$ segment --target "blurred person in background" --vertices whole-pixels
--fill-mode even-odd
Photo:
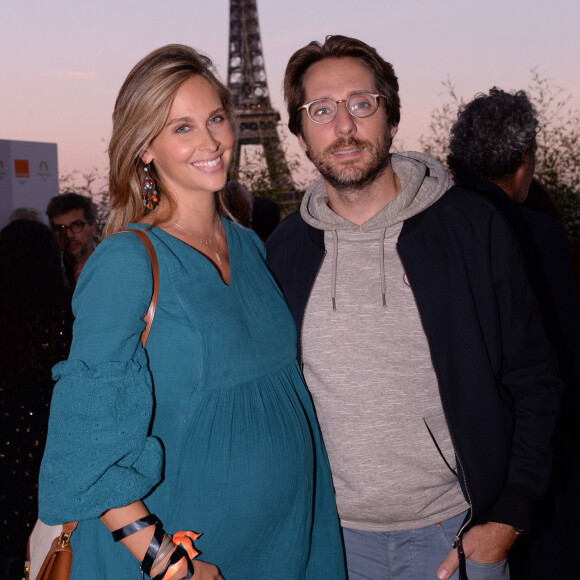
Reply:
[[[451,130],[448,163],[457,185],[480,195],[498,209],[510,227],[523,258],[523,264],[537,302],[545,331],[558,358],[558,371],[565,384],[562,410],[553,439],[554,463],[550,486],[547,493],[535,507],[533,525],[514,547],[509,556],[512,580],[540,580],[546,578],[571,578],[577,575],[575,552],[576,529],[580,511],[577,495],[580,484],[580,431],[578,426],[580,378],[580,316],[576,296],[568,233],[554,214],[554,207],[548,208],[549,196],[540,183],[533,180],[535,166],[536,134],[539,129],[536,111],[524,91],[509,93],[495,87],[486,94],[480,93],[462,108]],[[530,210],[521,206],[531,190],[537,206],[542,199],[542,212]]]
[[[236,181],[228,181],[224,189],[224,193],[226,205],[234,218],[238,221],[239,224],[247,228],[252,228],[253,197],[247,188],[242,184]]]
[[[252,228],[264,243],[280,222],[280,209],[278,205],[273,199],[263,196],[254,197],[252,220]]]
[[[66,274],[71,284],[75,285],[86,262],[95,249],[96,225],[97,214],[95,205],[90,198],[74,193],[66,193],[54,197],[50,200],[46,211],[51,226],[55,232],[62,251]]]
[[[39,469],[44,448],[53,383],[51,376],[51,367],[67,356],[71,339],[72,314],[70,305],[71,289],[64,276],[58,243],[51,229],[40,222],[27,219],[18,219],[13,221],[0,232],[0,488],[1,533],[0,578],[4,580],[19,580],[22,576],[28,537],[37,518],[37,485]]]

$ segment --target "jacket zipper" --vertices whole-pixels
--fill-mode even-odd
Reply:
[[[449,428],[449,433],[459,467],[465,490],[469,507],[469,516],[466,522],[462,524],[453,541],[452,548],[458,548],[458,552],[464,559],[461,537],[465,529],[471,522],[473,514],[473,510],[472,501],[463,466],[460,455],[458,453],[453,434]],[[450,424],[446,407],[440,389],[439,389],[443,412],[448,426]],[[409,285],[412,291],[413,287],[405,266],[404,261],[399,252],[398,243],[397,244],[397,253],[398,253],[406,275],[409,280]],[[422,318],[421,311],[417,305],[417,310],[423,329],[425,329]],[[434,364],[433,366],[437,377],[437,372]]]
[[[457,451],[456,452],[456,457],[460,467],[461,472],[466,493],[468,497],[469,511],[469,517],[467,521],[462,525],[460,529],[457,533],[452,545],[454,549],[461,541],[461,537],[466,527],[468,526],[472,519],[473,511],[472,502],[469,490],[465,476],[465,473],[461,459]],[[455,450],[456,448],[454,441],[453,436],[450,431],[451,440]],[[444,406],[443,409],[447,421],[447,416]]]

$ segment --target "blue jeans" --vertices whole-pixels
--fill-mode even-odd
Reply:
[[[367,532],[343,528],[343,532],[349,580],[436,580],[436,572],[442,562],[452,549],[451,544],[465,517],[464,513],[440,523],[414,530],[398,532]],[[483,564],[467,561],[466,569],[469,580],[509,580],[509,573],[507,558],[492,564]],[[457,580],[459,573],[451,575],[451,580]]]

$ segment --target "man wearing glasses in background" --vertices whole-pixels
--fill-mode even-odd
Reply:
[[[330,35],[322,46],[315,41],[294,53],[287,67],[284,84],[290,129],[322,177],[306,191],[300,211],[283,221],[267,242],[268,261],[283,290],[296,321],[303,372],[313,398],[332,469],[350,580],[460,578],[472,580],[509,579],[506,556],[517,535],[529,527],[533,503],[543,492],[550,476],[549,444],[562,386],[553,371],[553,359],[510,233],[496,210],[478,196],[456,189],[439,162],[421,153],[389,153],[400,120],[399,86],[393,68],[373,48],[356,39]]]
[[[95,248],[96,226],[96,207],[90,198],[74,193],[66,193],[54,197],[50,200],[46,211],[51,227],[55,231],[59,244],[62,249],[66,275],[72,285],[75,285],[85,264]]]

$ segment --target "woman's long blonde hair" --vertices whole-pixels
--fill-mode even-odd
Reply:
[[[103,235],[109,236],[124,228],[128,223],[139,221],[150,211],[144,208],[141,195],[141,184],[145,175],[141,154],[165,126],[175,94],[184,81],[196,75],[202,75],[218,92],[227,116],[235,131],[237,126],[232,99],[229,91],[217,77],[211,60],[190,47],[178,44],[172,44],[157,49],[141,60],[130,72],[120,90],[114,107],[112,136],[109,145],[109,188],[111,204],[111,211]],[[152,162],[149,167],[149,175],[154,180],[158,194],[169,202],[169,214],[165,214],[163,218],[153,215],[153,225],[168,220],[175,208],[174,198],[162,182]],[[217,194],[218,209],[227,213],[221,192]]]

